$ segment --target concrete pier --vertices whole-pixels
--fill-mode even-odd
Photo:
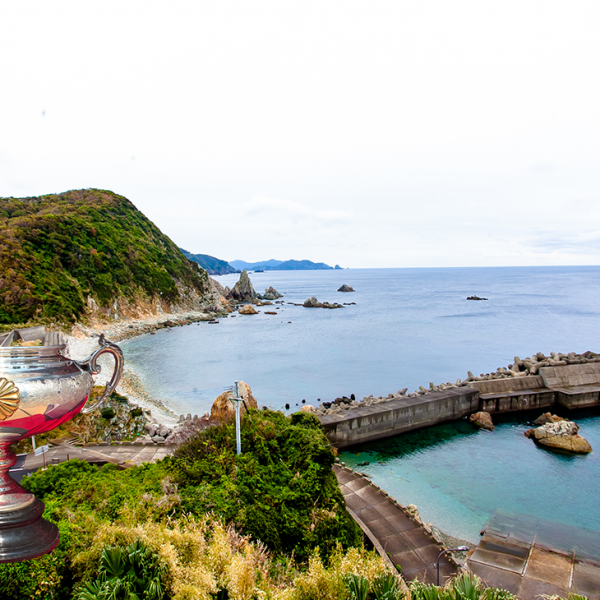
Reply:
[[[541,368],[538,375],[489,380],[474,381],[462,386],[413,397],[406,397],[318,416],[332,445],[338,448],[343,448],[462,418],[479,411],[484,411],[495,414],[535,409],[545,411],[557,405],[569,409],[586,408],[600,405],[600,363],[592,363]]]

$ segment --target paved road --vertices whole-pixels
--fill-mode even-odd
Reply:
[[[167,456],[170,451],[170,446],[150,444],[95,445],[81,447],[68,444],[52,445],[44,455],[36,456],[32,453],[18,456],[18,461],[10,475],[18,480],[20,474],[31,472],[50,464],[76,458],[93,463],[112,463],[124,468],[142,464],[144,462],[154,462]]]

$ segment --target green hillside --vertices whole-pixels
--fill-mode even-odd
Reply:
[[[185,258],[177,246],[125,198],[109,191],[88,189],[28,198],[0,198],[0,324],[59,321],[73,322],[82,316],[90,295],[100,307],[106,307],[116,298],[159,298],[169,304],[182,300],[180,290],[204,295],[208,288],[208,275],[199,266]]]

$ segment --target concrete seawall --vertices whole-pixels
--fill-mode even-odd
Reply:
[[[496,380],[478,381],[450,389],[412,397],[408,396],[382,403],[360,406],[332,414],[318,416],[332,445],[342,448],[388,437],[430,426],[459,419],[479,411],[485,411],[494,414],[535,409],[545,410],[557,405],[569,409],[600,406],[600,363],[541,368],[538,375]]]
[[[421,428],[458,419],[476,412],[479,406],[479,392],[471,387],[465,387],[437,392],[418,397],[409,397],[380,404],[362,407],[331,415],[320,416],[319,418],[332,444],[340,448],[388,437]]]

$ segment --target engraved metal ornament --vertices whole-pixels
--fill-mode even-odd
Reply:
[[[3,421],[12,415],[18,408],[20,401],[20,392],[16,385],[11,381],[0,376],[0,421]]]
[[[35,336],[42,335],[42,346],[14,346],[15,331],[8,336],[0,334],[0,563],[22,561],[46,554],[55,548],[59,540],[58,528],[42,518],[44,504],[13,479],[9,472],[17,460],[9,445],[26,438],[46,433],[75,417],[79,413],[94,409],[116,388],[123,370],[123,355],[121,349],[101,336],[98,340],[99,346],[86,361],[76,361],[64,355],[65,347],[58,334],[40,331],[24,329],[17,331],[20,340],[26,342]],[[100,399],[89,407],[89,401],[93,387],[93,376],[100,373],[99,356],[110,353],[114,360],[114,371]]]

